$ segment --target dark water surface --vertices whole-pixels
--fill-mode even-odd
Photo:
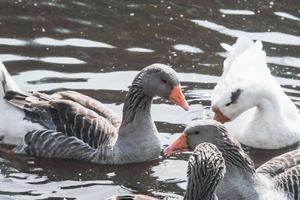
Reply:
[[[208,117],[211,92],[221,73],[224,51],[218,43],[224,42],[232,44],[238,36],[246,35],[253,39],[258,39],[264,41],[264,48],[267,53],[269,65],[273,73],[296,104],[300,106],[300,2],[295,0],[275,1],[240,0],[236,1],[200,0],[147,1],[111,0],[104,1],[96,0],[39,0],[35,1],[17,0],[0,0],[0,57],[21,87],[30,90],[39,90],[47,92],[68,89],[75,90],[98,99],[121,115],[124,97],[131,81],[140,69],[152,63],[158,62],[172,65],[179,74],[184,91],[191,106],[189,112],[184,112],[181,108],[161,99],[155,99],[152,109],[153,118],[156,122],[164,146],[174,139],[191,119]],[[3,151],[0,155],[0,199],[74,199],[101,200],[112,195],[126,193],[142,193],[168,199],[181,199],[186,185],[186,161],[189,155],[179,155],[167,159],[162,157],[157,161],[135,165],[115,166],[104,166],[80,162],[7,155]],[[248,149],[257,166],[272,157],[287,150],[261,151]]]

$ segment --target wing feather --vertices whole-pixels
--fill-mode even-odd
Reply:
[[[21,147],[17,147],[15,150],[16,153],[25,153],[29,155],[36,156],[54,158],[74,159],[78,160],[91,161],[95,157],[97,150],[91,147],[86,143],[79,139],[75,137],[68,137],[63,133],[52,130],[35,130],[28,132],[25,136],[25,141],[24,139],[25,144]]]

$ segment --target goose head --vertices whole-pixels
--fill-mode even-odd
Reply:
[[[223,179],[226,170],[225,165],[225,161],[221,153],[215,145],[208,143],[202,143],[197,146],[192,154],[189,159],[188,164],[187,175],[188,179],[186,192],[184,198],[186,200],[204,199],[211,200],[217,200],[215,192],[216,188],[221,180]],[[150,196],[140,195],[128,194],[126,195],[120,195],[108,198],[107,200],[159,200]]]
[[[213,96],[212,102],[212,106],[211,108],[214,113],[213,119],[221,123],[225,123],[231,121],[235,119],[241,114],[251,108],[255,106],[257,106],[257,102],[256,95],[254,89],[256,87],[252,85],[254,88],[251,88],[251,85],[243,83],[239,83],[239,87],[233,87],[223,88],[222,91],[218,91],[217,95]]]
[[[195,120],[190,123],[175,141],[173,141],[164,151],[164,155],[169,156],[178,151],[186,151],[193,150],[200,144],[205,142],[210,143],[216,146],[222,153],[225,160],[233,166],[236,166],[241,169],[245,170],[251,174],[255,173],[254,172],[254,165],[252,161],[248,155],[244,152],[239,142],[232,137],[227,131],[226,127],[222,124],[214,120]]]
[[[221,45],[227,50],[229,54],[223,65],[223,73],[220,80],[214,89],[212,96],[212,110],[214,113],[214,119],[222,123],[234,120],[242,113],[253,107],[257,106],[260,102],[258,97],[264,96],[267,91],[270,90],[270,82],[273,82],[270,71],[267,65],[265,52],[262,49],[262,43],[259,41],[254,42],[248,38],[242,37],[237,39],[236,43],[234,45],[230,46],[226,44]]]
[[[218,147],[222,145],[224,136],[226,130],[224,126],[218,122],[214,120],[195,120],[190,123],[179,136],[176,140],[171,143],[164,151],[164,152],[168,157],[172,154],[177,151],[186,151],[193,150],[200,144],[204,142],[210,143],[215,145]]]
[[[163,64],[153,64],[149,66],[144,68],[136,77],[133,82],[132,86],[136,86],[142,88],[145,95],[150,97],[159,96],[168,99],[178,105],[182,107],[183,109],[188,110],[189,108],[188,104],[182,92],[181,86],[175,70],[168,66]]]

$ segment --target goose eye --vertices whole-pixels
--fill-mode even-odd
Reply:
[[[163,83],[167,83],[167,80],[163,79],[162,80]]]
[[[193,132],[197,135],[201,132],[198,131]]]

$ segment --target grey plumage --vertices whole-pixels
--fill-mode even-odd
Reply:
[[[16,149],[17,152],[21,152],[30,155],[44,157],[49,157],[73,159],[87,161],[91,160],[95,157],[96,153],[96,149],[92,148],[81,140],[75,137],[67,137],[64,133],[58,132],[51,130],[35,130],[30,132],[26,134],[25,139],[26,146],[21,147],[24,149]]]
[[[180,89],[180,85],[175,71],[169,67],[161,64],[154,64],[143,69],[136,77],[133,82],[125,99],[122,120],[111,110],[98,101],[85,95],[72,91],[57,92],[51,95],[38,92],[24,92],[17,89],[5,90],[5,99],[9,103],[25,112],[25,120],[41,125],[45,130],[33,130],[26,133],[24,143],[16,148],[15,152],[38,156],[75,159],[104,164],[119,164],[148,161],[158,158],[160,150],[160,144],[156,128],[151,116],[150,112],[153,96],[159,96],[168,98],[172,90],[175,86]],[[180,90],[180,98],[185,100]],[[1,81],[5,83],[6,78]],[[6,70],[4,66],[3,72]]]
[[[206,143],[202,143],[197,146],[193,153],[190,157],[188,163],[187,175],[188,177],[187,188],[185,193],[184,200],[216,200],[218,199],[215,193],[216,188],[221,180],[224,178],[225,170],[226,172],[225,161],[221,153],[214,144]],[[148,196],[142,195],[126,194],[128,195],[120,195],[108,198],[107,200],[157,200],[159,199]]]
[[[253,163],[249,157],[243,150],[240,145],[227,131],[224,125],[212,120],[197,120],[188,125],[184,131],[187,138],[187,143],[190,148],[193,149],[199,144],[205,142],[215,144],[222,154],[226,164],[226,173],[224,179],[220,183],[217,189],[217,196],[221,199],[233,199],[231,198],[256,200],[259,199],[286,199],[290,200],[295,199],[299,199],[300,183],[300,150],[295,150],[274,158],[264,164],[255,171]]]
[[[262,165],[258,168],[257,167],[256,173],[271,177],[277,187],[282,189],[286,192],[289,199],[300,199],[300,150],[294,150],[273,158]]]
[[[222,154],[215,145],[208,143],[202,143],[198,145],[189,159],[187,174],[188,174],[188,178],[187,189],[184,198],[186,200],[216,200],[217,198],[216,193],[215,195],[216,188],[221,180],[224,178],[225,170],[225,161],[222,156]]]

